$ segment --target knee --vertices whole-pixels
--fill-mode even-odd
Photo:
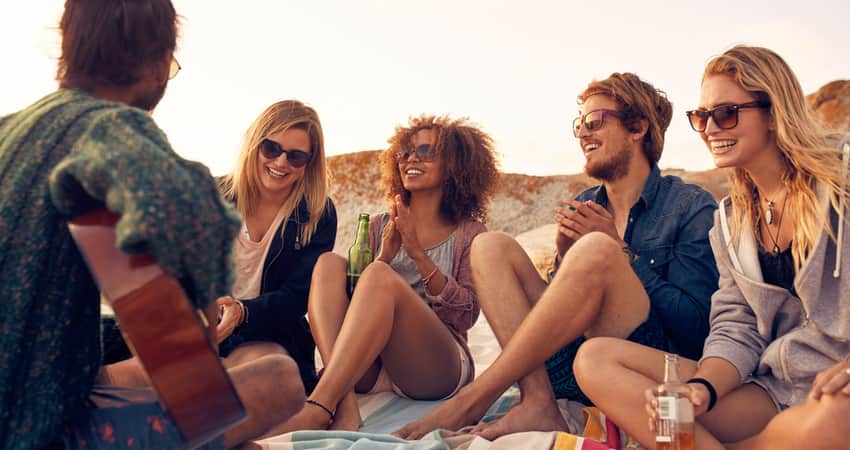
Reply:
[[[373,261],[364,271],[358,283],[358,289],[362,288],[367,289],[380,289],[382,293],[385,289],[392,289],[393,285],[398,283],[401,279],[397,272],[387,263],[380,261]]]
[[[618,242],[613,238],[605,233],[597,232],[592,232],[578,239],[565,255],[563,265],[570,268],[569,271],[583,271],[592,274],[604,273],[612,264],[617,261],[615,258],[619,258],[625,261],[622,250]]]
[[[573,371],[580,388],[590,397],[592,392],[596,391],[596,385],[600,384],[607,384],[606,367],[616,362],[616,356],[619,339],[603,337],[598,337],[587,340],[580,346],[575,358],[573,365]]]
[[[344,274],[346,267],[346,260],[342,257],[332,252],[325,252],[319,256],[313,270],[313,279],[326,277],[329,276],[337,276],[340,274]]]
[[[846,426],[846,419],[850,414],[850,398],[843,394],[823,396],[819,401],[808,400],[803,409],[808,411],[801,420],[795,423],[796,431],[793,438],[799,444],[793,448],[825,449],[850,449],[850,430]],[[788,411],[784,413],[790,419],[791,415]],[[790,425],[791,420],[784,420]]]
[[[478,262],[491,262],[496,258],[503,258],[514,248],[520,248],[518,243],[509,235],[503,232],[496,231],[482,233],[476,236],[471,246],[471,258],[473,266]]]

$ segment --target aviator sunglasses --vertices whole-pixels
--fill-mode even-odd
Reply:
[[[278,143],[268,139],[264,139],[260,144],[260,151],[265,158],[270,159],[277,159],[282,154],[286,154],[286,159],[293,168],[300,168],[305,166],[311,159],[312,153],[299,150],[287,150],[282,148]]]
[[[425,162],[434,161],[437,155],[437,151],[435,147],[429,144],[422,144],[414,148],[407,146],[396,152],[395,155],[397,161],[407,161],[411,155],[415,153],[417,158],[421,161]]]
[[[708,118],[711,117],[718,128],[725,130],[731,129],[737,126],[739,118],[739,110],[749,108],[765,109],[770,107],[770,103],[763,101],[755,101],[741,104],[732,104],[719,106],[709,110],[701,109],[691,110],[686,112],[690,124],[693,130],[699,132],[704,132],[707,126]]]
[[[601,128],[604,124],[604,120],[606,116],[613,116],[622,119],[623,115],[619,111],[607,109],[598,109],[589,112],[573,120],[573,132],[575,137],[578,138],[583,125],[588,131],[593,131]]]

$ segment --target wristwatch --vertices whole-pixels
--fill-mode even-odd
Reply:
[[[627,245],[622,248],[622,250],[626,256],[628,261],[630,265],[632,265],[639,259],[639,255],[638,254],[634,249]]]

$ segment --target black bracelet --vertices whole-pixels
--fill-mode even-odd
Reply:
[[[707,380],[703,378],[692,378],[686,381],[688,384],[693,383],[701,384],[706,388],[709,393],[710,397],[709,403],[706,412],[711,411],[715,405],[717,401],[717,394],[715,389],[713,385]]]
[[[334,412],[324,405],[316,401],[310,399],[306,399],[305,402],[306,403],[316,406],[320,408],[326,412],[330,417],[330,420],[333,421],[334,417]]]

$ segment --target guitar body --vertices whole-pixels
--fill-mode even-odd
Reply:
[[[134,354],[138,357],[156,392],[163,407],[168,413],[190,448],[199,446],[215,438],[245,418],[245,411],[232,383],[210,342],[202,312],[193,309],[179,283],[160,268],[153,258],[147,255],[128,255],[117,249],[114,226],[119,216],[105,210],[98,210],[76,218],[69,225],[70,231],[100,288],[102,296],[109,301],[124,336]]]

